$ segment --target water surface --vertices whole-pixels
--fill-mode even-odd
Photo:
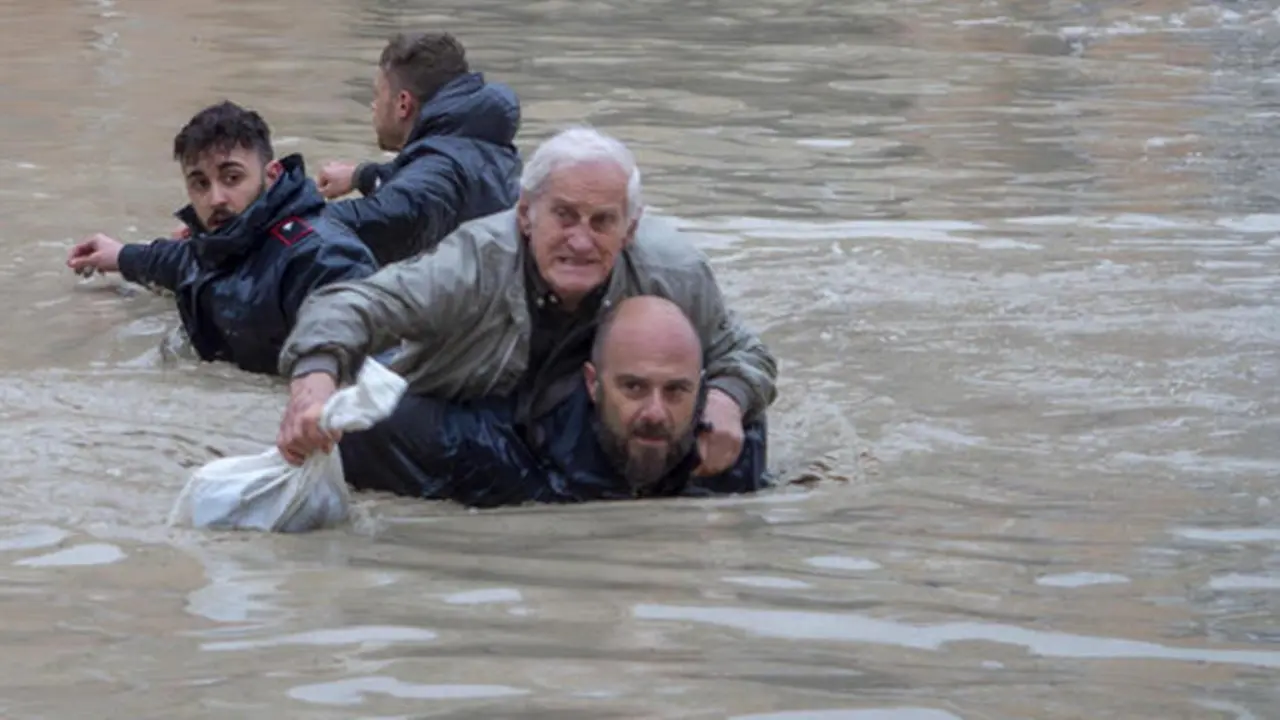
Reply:
[[[1276,137],[1279,16],[1266,2],[997,0],[648,2],[218,2],[111,0],[34,3],[0,3],[0,302],[7,308],[0,351],[0,521],[0,715],[10,718],[123,716],[176,718],[617,717],[927,720],[1030,718],[1267,718],[1280,706],[1280,527],[1275,486],[1280,474],[1280,138]],[[172,136],[195,110],[226,96],[263,111],[281,153],[303,151],[314,170],[326,159],[375,157],[367,110],[373,66],[386,34],[399,27],[446,27],[464,39],[475,67],[517,88],[524,102],[523,151],[565,123],[588,120],[636,148],[652,206],[681,218],[712,257],[727,297],[781,358],[773,460],[778,469],[845,477],[750,498],[468,512],[444,505],[364,498],[357,527],[297,538],[169,532],[163,521],[189,470],[221,454],[254,452],[272,440],[284,400],[279,384],[160,351],[178,321],[169,301],[101,279],[81,282],[61,265],[69,244],[94,230],[137,241],[168,233],[184,194],[170,155]]]

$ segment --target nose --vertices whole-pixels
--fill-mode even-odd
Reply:
[[[666,417],[666,409],[662,399],[660,391],[656,391],[646,396],[640,409],[638,414],[639,418],[649,423],[661,423],[665,421]]]
[[[569,230],[567,234],[566,243],[573,252],[577,254],[584,254],[590,252],[594,246],[589,232],[580,225]]]
[[[210,200],[212,205],[219,208],[224,207],[229,203],[229,194],[228,189],[218,182],[213,182],[210,192]]]

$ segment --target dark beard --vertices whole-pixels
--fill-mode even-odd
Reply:
[[[203,234],[212,235],[225,234],[233,225],[242,213],[234,213],[227,211],[219,211],[212,214],[207,222],[201,222]],[[252,208],[265,194],[269,189],[271,184],[264,177],[260,191],[245,209]]]
[[[596,412],[592,419],[593,428],[600,446],[614,469],[621,474],[636,497],[650,494],[660,482],[688,456],[695,444],[696,439],[692,426],[674,442],[669,444],[665,453],[648,453],[639,457],[632,456],[628,451],[626,437],[615,434]]]
[[[215,233],[231,224],[237,216],[233,213],[227,212],[215,212],[209,219],[206,224],[206,231],[210,233]]]

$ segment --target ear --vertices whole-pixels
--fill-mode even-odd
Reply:
[[[586,361],[583,366],[584,380],[586,384],[589,395],[593,403],[598,403],[598,392],[599,388],[597,371],[594,365],[590,361]]]
[[[628,228],[627,233],[623,241],[623,247],[628,247],[633,241],[641,218],[643,214],[643,210],[642,208],[634,220],[632,220]]]
[[[264,171],[264,175],[268,183],[274,183],[283,173],[283,167],[279,160],[273,160],[267,164]]]
[[[520,232],[526,238],[530,236],[532,227],[531,209],[529,201],[525,194],[521,193],[516,206],[517,225]]]
[[[414,117],[416,114],[418,104],[415,97],[408,90],[400,90],[396,95],[396,104],[397,116],[402,120]]]

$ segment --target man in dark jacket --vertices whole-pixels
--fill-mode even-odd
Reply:
[[[190,204],[176,213],[189,229],[189,239],[160,239],[148,244],[125,244],[99,233],[71,248],[66,264],[81,275],[97,271],[119,271],[127,281],[174,292],[183,327],[201,359],[208,361],[226,360],[251,373],[274,374],[282,344],[293,327],[299,307],[312,290],[335,281],[361,279],[378,268],[370,250],[347,228],[320,215],[326,202],[306,174],[302,158],[296,154],[275,161],[268,127],[259,114],[226,101],[198,112],[174,139],[174,158],[181,165]]]
[[[402,495],[455,501],[469,506],[490,507],[530,502],[567,503],[600,500],[754,492],[766,486],[766,431],[763,417],[746,425],[742,451],[730,468],[713,475],[699,473],[698,435],[711,429],[699,422],[707,388],[703,381],[703,352],[696,329],[675,303],[655,296],[636,296],[620,302],[598,327],[579,387],[549,412],[524,425],[517,398],[489,398],[457,403],[407,394],[391,417],[367,430],[346,434],[339,442],[346,481],[355,488],[387,491]]]
[[[375,78],[375,96],[372,106],[374,127],[380,149],[400,153],[389,164],[328,162],[318,177],[318,186],[330,200],[357,189],[364,196],[332,203],[327,214],[353,228],[384,265],[430,250],[463,222],[507,209],[516,203],[521,162],[513,142],[521,120],[518,98],[506,84],[486,83],[481,73],[470,73],[463,46],[449,34],[424,34],[413,36],[396,35],[384,49]]]

